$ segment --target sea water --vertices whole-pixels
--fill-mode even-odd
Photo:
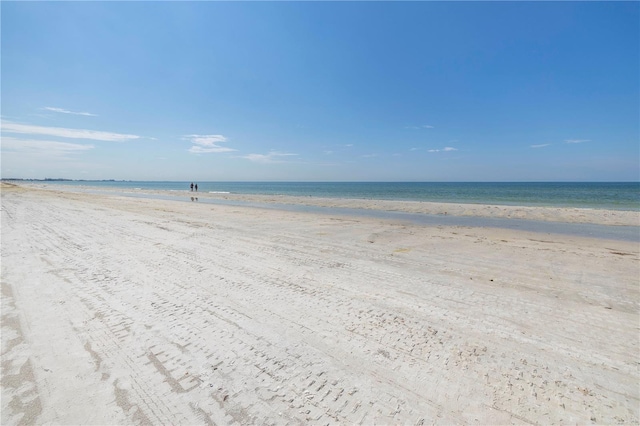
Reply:
[[[224,193],[278,195],[387,200],[422,201],[506,205],[593,208],[640,211],[640,182],[582,182],[578,183],[556,182],[530,183],[526,182],[504,183],[492,182],[472,183],[400,182],[197,182],[199,193]],[[82,185],[126,189],[190,191],[190,182],[134,181],[50,181],[50,183],[70,185]]]

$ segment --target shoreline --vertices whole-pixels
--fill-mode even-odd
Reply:
[[[637,199],[637,190],[640,190],[640,182],[631,181],[609,182],[403,182],[339,182],[247,181],[230,182],[226,181],[202,181],[200,187],[200,193],[218,194],[311,197],[336,199],[375,200],[407,202],[430,202],[450,204],[479,204],[503,206],[550,207],[624,211],[640,212],[640,199]],[[98,181],[82,180],[15,180],[7,179],[3,182],[15,183],[58,185],[68,187],[89,187],[125,191],[140,190],[188,192],[189,182],[181,181],[127,181],[105,180]],[[629,194],[632,189],[636,196]]]
[[[246,203],[275,204],[344,209],[355,209],[449,216],[516,219],[551,222],[580,223],[613,226],[640,226],[640,211],[561,207],[544,207],[480,204],[444,203],[439,202],[344,199],[302,196],[213,193],[170,190],[161,190],[108,188],[93,186],[71,186],[39,183],[30,183],[23,186],[65,192],[93,192],[106,194],[153,195],[168,197],[196,197],[209,200],[235,201]]]
[[[199,204],[2,185],[2,423],[111,424],[153,423],[164,424],[484,424],[637,423],[640,416],[637,367],[639,302],[638,269],[640,254],[637,243],[489,228],[421,226],[374,218],[314,214],[217,204]]]

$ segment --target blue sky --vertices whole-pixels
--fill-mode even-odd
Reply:
[[[2,177],[26,178],[61,177],[79,179],[183,180],[402,181],[640,181],[640,2],[51,2],[1,2]]]

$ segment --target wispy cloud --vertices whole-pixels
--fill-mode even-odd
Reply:
[[[266,164],[273,163],[281,163],[286,162],[285,158],[299,155],[292,153],[285,153],[273,151],[266,154],[249,154],[245,156],[240,157],[254,162]]]
[[[60,113],[77,115],[88,116],[96,116],[98,115],[86,112],[76,112],[68,110],[62,108],[50,107],[45,107],[42,109],[55,112]]]
[[[137,139],[141,136],[82,129],[77,129],[39,126],[26,124],[21,124],[8,121],[2,121],[1,126],[2,132],[24,134],[53,136],[56,137],[76,139],[88,139],[101,141],[118,142],[123,142]]]
[[[23,139],[11,137],[3,137],[1,147],[2,151],[7,151],[25,153],[46,155],[47,156],[62,156],[73,153],[76,153],[89,150],[94,148],[94,145],[89,145],[55,141]]]
[[[445,147],[441,149],[431,149],[427,151],[433,153],[438,152],[449,152],[456,151],[459,149],[452,147]]]
[[[405,129],[415,129],[413,130],[422,129],[432,129],[435,127],[431,125],[420,125],[418,126],[405,126]]]
[[[222,135],[187,135],[182,138],[189,141],[194,145],[187,151],[195,154],[206,153],[219,153],[237,151],[231,148],[220,146],[217,144],[227,142],[228,139]]]
[[[364,158],[374,158],[379,156],[378,154],[374,153],[370,154],[365,154],[361,156]]]
[[[588,142],[591,140],[583,139],[569,139],[564,141],[566,142],[564,143],[572,144],[576,144],[581,143]]]
[[[534,145],[530,145],[530,148],[541,148],[546,147],[552,145],[549,143],[545,143],[547,144],[540,144]]]

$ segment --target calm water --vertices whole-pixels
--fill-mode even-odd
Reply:
[[[579,207],[640,211],[640,182],[608,183],[463,183],[385,182],[215,182],[198,182],[199,192],[223,192],[243,194],[287,195],[298,196],[313,196],[322,197],[446,202],[509,205]],[[189,182],[140,182],[128,181],[124,182],[82,181],[63,181],[50,183],[70,185],[84,185],[125,189],[189,190]]]

